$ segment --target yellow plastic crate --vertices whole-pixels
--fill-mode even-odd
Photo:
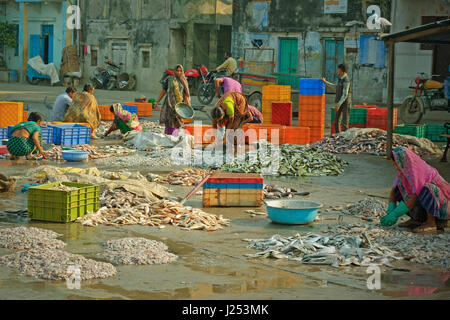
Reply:
[[[3,127],[14,126],[22,122],[23,122],[23,102],[1,102],[0,100],[0,127]]]
[[[88,127],[90,127],[89,123],[79,123],[67,122],[63,122],[53,121],[55,122],[51,122],[51,124],[59,125],[72,124],[76,124]]]
[[[203,189],[203,206],[206,207],[258,207],[262,206],[263,196],[263,189]]]

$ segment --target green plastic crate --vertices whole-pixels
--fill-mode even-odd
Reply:
[[[100,187],[96,185],[67,182],[62,182],[63,186],[76,187],[79,189],[70,191],[54,190],[48,190],[51,188],[59,185],[59,182],[28,188],[28,216],[33,220],[39,220],[57,222],[70,222],[85,215],[90,212],[99,210],[99,201]]]
[[[395,126],[394,133],[414,136],[418,138],[422,138],[426,137],[426,125],[416,124],[401,124],[403,125],[399,125]]]
[[[349,124],[366,124],[367,116],[367,109],[365,108],[350,108]],[[331,122],[333,122],[335,117],[335,112],[333,107],[331,110]]]
[[[443,142],[447,141],[447,138],[441,137],[439,136],[442,134],[446,134],[447,131],[444,125],[434,124],[427,124],[426,127],[426,138],[432,141],[439,142]]]

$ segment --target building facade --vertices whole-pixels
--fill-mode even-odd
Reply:
[[[254,1],[248,0],[234,0],[233,8],[232,52],[235,57],[239,58],[241,70],[258,74],[277,74],[280,83],[289,84],[293,87],[298,87],[298,77],[323,77],[335,83],[337,67],[340,63],[345,63],[352,82],[353,102],[381,102],[387,86],[387,74],[385,48],[383,42],[375,40],[382,30],[370,28],[372,22],[368,20],[374,11],[383,17],[390,17],[390,1],[379,0],[375,1],[363,0],[307,0],[303,1],[289,0]]]

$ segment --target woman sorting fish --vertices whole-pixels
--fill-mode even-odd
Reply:
[[[37,157],[35,154],[39,153],[44,158],[50,154],[44,151],[41,145],[41,127],[44,123],[44,118],[42,114],[37,112],[31,112],[28,118],[28,121],[18,124],[12,128],[12,135],[9,139],[7,145],[7,150],[11,155],[11,159],[17,159],[18,157],[25,156],[30,159],[36,159]]]
[[[107,131],[104,136],[108,136],[112,132],[116,130],[120,130],[123,135],[130,131],[135,130],[142,133],[142,127],[139,121],[137,114],[124,110],[121,104],[117,103],[118,104],[111,105],[110,110],[114,115],[114,120],[112,125]]]
[[[380,219],[381,225],[386,226],[393,226],[402,215],[407,214],[412,219],[398,226],[412,228],[414,233],[433,231],[445,224],[450,216],[450,209],[449,205],[450,193],[450,184],[440,176],[437,170],[429,165],[417,155],[406,147],[398,147],[393,150],[392,154],[393,164],[397,171],[397,177],[390,194],[389,204],[387,214]]]
[[[98,138],[95,133],[99,126],[101,117],[96,98],[93,96],[94,88],[92,84],[86,84],[83,89],[83,92],[76,94],[63,119],[64,122],[88,122],[91,129],[91,139],[96,139]]]
[[[162,110],[160,114],[160,124],[165,124],[165,134],[176,136],[178,135],[178,129],[183,126],[184,123],[182,118],[176,113],[175,109],[176,103],[184,102],[191,106],[190,95],[188,83],[184,75],[184,70],[182,65],[178,65],[174,67],[175,75],[167,78],[163,85],[163,88],[155,104],[156,108],[161,99],[167,94],[163,104]]]

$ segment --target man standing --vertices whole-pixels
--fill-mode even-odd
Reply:
[[[72,100],[78,90],[74,87],[70,86],[71,87],[67,87],[66,91],[62,94],[58,96],[53,106],[52,113],[52,121],[63,121],[63,119],[65,115],[67,110],[72,102]]]
[[[228,92],[232,91],[242,93],[242,88],[241,84],[237,81],[231,78],[227,77],[222,77],[224,78],[218,78],[214,80],[214,83],[216,91],[216,97],[220,99],[220,85],[224,86],[223,87],[223,93],[225,94]]]
[[[219,66],[214,70],[212,71],[219,71],[223,69],[226,69],[226,75],[229,77],[233,74],[237,67],[237,63],[235,59],[232,57],[230,52],[226,51],[224,55],[225,59],[226,59],[224,63]]]
[[[350,81],[346,72],[346,67],[343,63],[338,66],[338,75],[339,79],[337,84],[333,84],[329,82],[324,78],[321,79],[325,84],[329,86],[336,87],[336,97],[335,101],[337,104],[335,108],[335,118],[334,122],[335,132],[338,133],[340,132],[341,119],[342,121],[343,131],[346,131],[348,129],[350,108],[351,106],[351,90]]]

